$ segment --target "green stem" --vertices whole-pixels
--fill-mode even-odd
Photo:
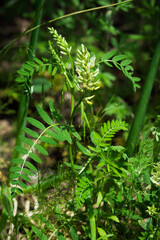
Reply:
[[[70,122],[69,124],[71,127],[72,124],[74,115],[78,108],[84,98],[86,94],[86,92],[85,92],[80,99],[74,108],[70,118]]]
[[[70,119],[70,123],[68,124],[72,125],[73,119],[72,114],[73,116],[74,108],[74,98],[75,100],[74,95],[74,88],[71,88],[71,110]],[[72,118],[71,119],[71,117],[72,117]]]
[[[69,53],[69,57],[72,68],[72,77],[73,75],[72,80],[71,95],[71,107],[70,120],[69,125],[71,126],[73,121],[72,114],[73,116],[74,108],[74,103],[75,99],[74,94],[74,66],[72,58],[70,54]],[[72,144],[69,144],[69,155],[70,161],[73,171],[74,172],[75,172],[74,163],[74,161],[72,149]],[[70,136],[71,135],[71,131],[69,131]]]
[[[22,141],[19,137],[19,136],[24,134],[24,133],[23,129],[26,123],[26,118],[28,110],[30,96],[24,93],[24,89],[25,91],[24,87],[21,92],[20,99],[20,101],[18,113],[17,128],[16,141],[16,145],[18,146],[22,146]],[[34,32],[33,30],[30,40],[29,50],[28,56],[28,60],[31,61],[33,60],[34,55],[36,51],[37,41],[38,40],[39,28],[37,28]],[[34,26],[36,26],[40,24],[42,16],[42,12],[43,8],[42,9],[41,8],[43,4],[44,4],[45,0],[37,0],[37,8],[36,13],[40,11],[40,12],[34,24]],[[14,149],[13,156],[12,154],[12,159],[16,158],[18,156],[18,152]],[[12,166],[12,162],[11,160],[11,164]],[[41,9],[41,11],[39,10]]]
[[[158,42],[154,55],[151,62],[147,78],[145,82],[141,96],[135,115],[129,134],[128,139],[126,144],[127,152],[127,153],[129,157],[133,155],[139,136],[144,120],[147,108],[147,107],[151,93],[151,92],[156,74],[158,67],[160,59],[160,42]]]
[[[73,117],[75,112],[74,110],[75,108],[74,104],[75,100],[74,91],[74,78],[75,74],[74,69],[74,64],[71,56],[69,53],[69,57],[72,68],[72,76],[73,76],[72,80],[71,95],[71,107],[70,120],[69,125],[71,126],[73,121]],[[75,173],[74,162],[74,161],[72,149],[72,145],[70,143],[69,146],[69,156],[72,168]],[[71,134],[71,130],[69,133]]]
[[[86,201],[88,214],[89,216],[90,230],[91,236],[91,240],[96,240],[96,220],[94,212],[92,205],[91,199],[89,197]]]

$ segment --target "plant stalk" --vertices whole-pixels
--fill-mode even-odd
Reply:
[[[147,78],[146,79],[142,92],[141,96],[135,115],[129,134],[126,145],[127,151],[128,156],[130,157],[133,155],[140,133],[144,120],[148,104],[155,78],[159,63],[160,59],[160,42],[158,42],[158,43],[155,50],[150,66]]]
[[[94,212],[92,205],[91,199],[89,197],[86,201],[87,209],[89,217],[90,228],[91,240],[96,240],[96,220]]]

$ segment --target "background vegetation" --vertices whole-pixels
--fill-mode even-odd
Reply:
[[[34,31],[20,37],[11,48],[7,49],[7,44],[24,32],[33,21],[41,6],[43,10],[42,17],[35,20],[43,23],[72,12],[116,3],[111,0],[96,0],[82,1],[76,0],[62,1],[30,1],[2,1],[0,12],[1,24],[0,28],[1,38],[0,93],[0,209],[1,216],[0,225],[1,239],[134,239],[160,239],[160,200],[159,183],[160,175],[159,162],[160,158],[159,129],[159,112],[160,108],[159,83],[159,58],[160,47],[159,38],[160,21],[159,17],[160,7],[156,0],[129,1],[128,3],[79,14],[49,23],[39,28],[38,40],[33,35]],[[71,123],[71,97],[72,93],[66,88],[64,74],[53,67],[51,71],[47,68],[33,73],[32,82],[27,86],[33,90],[29,92],[26,85],[16,81],[20,74],[21,65],[28,60],[33,61],[33,56],[48,64],[53,63],[48,46],[48,40],[53,40],[53,36],[49,32],[48,27],[53,27],[63,36],[72,48],[72,56],[75,60],[77,48],[81,50],[81,43],[85,46],[91,54],[96,56],[96,62],[100,64],[100,70],[101,88],[94,92],[94,98],[90,100],[90,104],[81,105],[73,119],[73,126],[81,137],[81,141],[73,135],[73,145],[69,139],[57,139],[57,145],[53,146],[49,143],[45,143],[44,148],[50,155],[41,157],[42,163],[37,165],[31,161],[38,171],[35,179],[29,179],[23,194],[17,193],[17,197],[12,197],[10,189],[10,174],[15,172],[9,170],[14,164],[14,159],[21,158],[22,149],[18,152],[14,145],[22,145],[22,141],[16,136],[23,135],[22,127],[26,126],[39,134],[41,133],[33,126],[33,120],[26,122],[26,116],[45,122],[44,112],[38,115],[36,106],[40,106],[50,117],[52,112],[57,112],[51,116],[56,120],[57,114],[61,114],[65,119],[67,123]],[[122,71],[113,64],[113,68],[105,63],[106,53],[116,49],[116,56],[125,55],[134,69],[134,76],[141,77],[140,87],[134,91],[133,84]],[[110,145],[106,144],[107,150],[102,149],[93,133],[103,134],[104,123],[114,120],[118,120],[120,124],[111,137]],[[75,91],[75,106],[80,99],[80,93]],[[86,151],[94,152],[94,161],[88,162],[91,156]],[[71,157],[71,144],[75,162],[70,161]],[[65,66],[69,66],[70,62],[66,59]],[[77,175],[82,170],[84,166],[83,174]],[[59,45],[54,41],[57,50]],[[109,60],[114,59],[111,53]],[[17,201],[19,206],[15,212]],[[123,121],[129,124],[123,126]],[[88,150],[88,145],[93,148]],[[83,198],[78,198],[81,193]],[[73,133],[69,128],[69,134]],[[34,60],[37,65],[41,64]]]

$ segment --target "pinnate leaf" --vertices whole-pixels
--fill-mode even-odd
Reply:
[[[33,153],[29,153],[29,155],[34,161],[38,163],[42,163],[42,161],[37,155]]]
[[[15,148],[19,153],[26,154],[28,153],[28,150],[23,147],[17,146],[15,146]]]
[[[22,67],[26,70],[29,71],[31,75],[33,74],[34,70],[31,66],[25,63],[21,65],[23,66]]]
[[[58,126],[53,126],[53,129],[57,134],[60,141],[65,141],[66,139],[65,135],[64,134]]]
[[[48,137],[42,136],[41,138],[40,136],[40,140],[44,142],[52,145],[56,145],[58,143],[56,141]]]
[[[102,61],[106,62],[104,61],[106,61],[115,55],[116,51],[117,50],[113,50],[107,53],[103,56],[102,57]]]
[[[53,101],[50,100],[49,102],[49,106],[50,110],[52,116],[56,122],[60,123],[61,120],[65,121],[64,117],[60,114],[59,114],[54,106]]]
[[[119,61],[126,59],[126,55],[118,55],[114,57],[113,58],[112,60],[116,62]]]
[[[76,141],[77,145],[82,152],[83,153],[88,156],[93,156],[93,154],[86,148],[78,142],[77,143]]]
[[[34,126],[42,130],[46,129],[45,128],[45,126],[39,121],[33,118],[29,117],[27,117],[27,121]]]
[[[15,81],[19,83],[24,83],[28,80],[27,79],[26,77],[19,76],[21,77],[16,78]]]
[[[32,67],[37,68],[38,68],[38,66],[35,62],[31,61],[27,61],[26,63]]]
[[[47,129],[46,134],[57,140],[60,140],[60,142],[62,138],[61,137],[60,138],[58,134],[49,130],[48,131]],[[62,141],[63,141],[63,140],[62,139]]]
[[[61,126],[61,128],[65,137],[65,141],[66,139],[70,145],[72,142],[72,140],[68,131],[66,127],[67,126]]]
[[[11,174],[10,175],[10,179],[14,179],[19,178],[20,174],[21,173],[13,173]]]
[[[20,172],[21,171],[21,167],[11,167],[10,170],[10,172],[15,172],[13,173]]]
[[[125,60],[120,63],[121,67],[123,67],[128,65],[133,61],[129,60]]]
[[[39,114],[43,120],[44,121],[49,125],[52,125],[53,123],[52,119],[49,117],[49,116],[41,107],[37,106],[37,110]]]
[[[27,187],[27,186],[24,182],[18,181],[18,185],[22,188],[26,189]]]
[[[23,172],[28,175],[30,176],[34,176],[34,173],[29,170],[30,169],[24,168],[23,167]]]
[[[48,155],[48,153],[41,145],[37,144],[35,144],[35,148],[41,152],[39,153],[42,153],[44,155]]]
[[[29,77],[29,73],[26,71],[22,69],[21,69],[17,71],[17,73],[23,76]]]
[[[24,132],[28,134],[29,135],[34,138],[38,138],[39,137],[38,133],[37,133],[34,131],[26,127],[24,127]]]
[[[78,133],[73,126],[69,126],[68,128],[75,137],[79,140],[81,140],[81,137]]]
[[[21,135],[20,138],[20,139],[28,145],[31,146],[33,145],[33,141],[32,140]]]
[[[28,161],[26,161],[25,166],[26,166],[31,170],[34,172],[37,172],[37,170],[35,166],[31,163]]]
[[[20,194],[23,194],[23,192],[20,188],[16,187],[12,187],[14,188],[11,188],[11,192],[14,193],[18,192],[16,193]]]
[[[34,61],[40,65],[43,65],[43,62],[37,58],[34,58]]]
[[[29,182],[30,182],[30,178],[26,175],[25,174],[21,174],[21,178],[26,181]]]
[[[17,164],[23,164],[24,160],[20,158],[16,158],[12,160],[12,163]]]
[[[101,140],[101,136],[97,133],[94,131],[92,131],[91,134],[91,138],[92,142],[96,145],[100,145],[99,144]]]

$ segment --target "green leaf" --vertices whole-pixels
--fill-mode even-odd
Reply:
[[[37,227],[33,226],[32,225],[32,229],[36,235],[40,240],[48,240],[48,239]]]
[[[120,222],[117,216],[113,215],[109,217],[108,218],[114,221],[119,223]]]
[[[141,220],[138,220],[139,225],[145,230],[148,231],[151,229],[153,229],[153,222],[151,221],[153,221],[151,217],[147,218]]]
[[[65,135],[64,135],[58,126],[53,126],[53,129],[57,134],[60,141],[65,141],[66,139]]]
[[[48,69],[48,74],[51,74],[52,70],[52,64],[49,64]]]
[[[56,145],[58,143],[56,141],[48,137],[42,136],[41,138],[40,136],[40,140],[44,142],[52,145]]]
[[[41,73],[44,73],[46,69],[46,65],[43,65],[42,68]]]
[[[34,131],[26,127],[24,127],[24,132],[28,134],[29,135],[34,138],[38,138],[39,137],[38,133],[37,133]]]
[[[83,168],[79,165],[74,164],[74,168],[78,170],[81,170]],[[70,163],[66,162],[64,162],[65,165],[71,168],[72,168],[72,165]]]
[[[95,153],[100,153],[101,151],[101,149],[98,149],[94,147],[88,145],[88,148],[92,151],[97,152]]]
[[[34,176],[34,173],[29,170],[30,169],[24,168],[23,167],[23,172],[28,175],[30,176]]]
[[[120,63],[121,67],[123,67],[128,65],[133,61],[129,60],[125,60]]]
[[[37,172],[37,168],[31,163],[28,161],[26,161],[25,166],[26,166],[31,170],[34,172]]]
[[[32,67],[37,68],[38,68],[38,65],[35,63],[31,61],[30,61],[25,62]]]
[[[68,128],[75,137],[79,140],[81,140],[81,137],[78,133],[73,126],[69,126]]]
[[[33,118],[29,117],[27,117],[27,121],[34,126],[42,130],[45,130],[45,126],[39,121]]]
[[[23,147],[17,146],[15,146],[15,148],[19,153],[26,154],[28,153],[28,150]]]
[[[15,179],[11,181],[12,186],[13,185],[17,185],[18,183],[18,179],[15,180]]]
[[[22,67],[26,70],[29,71],[31,75],[34,73],[34,69],[29,65],[25,63],[21,65],[23,66]]]
[[[7,221],[8,217],[8,215],[5,210],[4,207],[1,214],[0,223],[0,234],[6,226]]]
[[[107,235],[105,231],[101,228],[97,227],[98,232],[101,237],[103,237]]]
[[[30,182],[30,178],[26,175],[25,174],[21,174],[21,178],[26,181],[29,182]]]
[[[55,66],[52,72],[52,76],[54,76],[56,73],[58,68],[56,67]]]
[[[42,119],[49,125],[52,125],[53,123],[52,119],[51,119],[47,113],[39,106],[37,106],[37,110]]]
[[[115,55],[116,51],[117,50],[113,50],[107,53],[103,56],[102,57],[102,62],[103,60],[105,64],[105,60],[106,61]]]
[[[32,140],[21,135],[19,138],[24,142],[30,146],[34,145],[33,144],[33,141]]]
[[[72,240],[79,240],[79,239],[78,235],[74,227],[72,226],[70,226],[70,230],[69,230]]]
[[[21,76],[21,77],[16,78],[15,81],[19,83],[25,83],[27,80],[27,78]]]
[[[48,131],[47,129],[46,134],[57,140],[61,141],[62,138],[61,137],[60,138],[58,134],[49,130]],[[62,141],[63,141],[63,140],[62,139]]]
[[[27,186],[24,182],[18,181],[18,185],[22,188],[26,189],[27,187]]]
[[[67,140],[70,145],[72,142],[72,140],[68,131],[66,127],[67,126],[61,126],[61,128],[65,136],[65,140]]]
[[[29,153],[29,155],[34,161],[38,163],[42,163],[42,161],[37,155],[33,153]]]
[[[44,155],[48,155],[48,153],[41,145],[37,144],[35,144],[35,148],[41,152],[39,153],[42,153]]]
[[[19,194],[23,194],[23,191],[19,188],[15,187],[14,186],[11,190],[12,193],[17,192]]]
[[[43,65],[43,62],[37,58],[34,58],[34,61],[40,65]]]
[[[21,167],[11,167],[10,170],[10,172],[16,172],[14,173],[19,172],[21,171]]]
[[[23,164],[24,162],[24,160],[20,158],[16,158],[12,160],[12,163],[17,164]]]
[[[50,111],[52,116],[56,122],[60,123],[61,119],[62,120],[65,122],[66,122],[64,118],[61,114],[59,114],[55,108],[52,100],[50,100],[49,103]]]
[[[104,63],[110,67],[113,67],[111,63],[107,61],[104,61]]]
[[[132,66],[131,65],[127,65],[124,69],[124,70],[127,74],[131,76],[132,75],[134,70]]]
[[[77,145],[82,152],[83,153],[88,156],[93,156],[93,154],[86,148],[78,142],[76,142]]]
[[[10,174],[10,180],[13,179],[19,178],[20,174],[21,173],[12,173],[14,174]]]
[[[97,207],[99,207],[103,198],[102,192],[100,191],[98,192],[97,203]]]
[[[92,131],[90,137],[91,135],[91,139],[92,141],[95,145],[99,145],[101,140],[101,136],[97,133],[94,131]]]
[[[126,55],[118,55],[114,57],[113,58],[112,60],[116,62],[119,61],[126,59]]]
[[[118,63],[113,61],[113,63],[117,69],[118,68],[120,71],[121,69]]]
[[[21,69],[17,71],[17,73],[23,76],[29,77],[29,73],[24,70]]]
[[[13,217],[14,219],[13,214],[13,204],[12,202],[10,189],[6,186],[5,185],[4,190],[2,196],[2,201],[5,212],[8,216],[10,219],[12,223],[13,221]]]

